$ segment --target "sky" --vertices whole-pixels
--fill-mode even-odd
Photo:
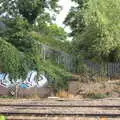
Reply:
[[[63,21],[64,21],[67,15],[68,14],[71,7],[72,6],[76,4],[70,1],[72,0],[59,0],[58,4],[61,6],[62,6],[62,11],[58,14],[55,22],[58,26],[65,27],[65,30],[65,31],[70,32],[71,31],[69,27],[66,27],[63,25]]]

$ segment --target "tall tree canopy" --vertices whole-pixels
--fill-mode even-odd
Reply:
[[[37,17],[41,15],[43,14],[41,13],[45,13],[45,9],[47,9],[57,11],[58,4],[57,6],[57,4],[58,0],[1,0],[0,3],[0,12],[1,14],[5,13],[12,17],[16,17],[16,15],[19,15],[27,19],[29,23],[33,24]]]
[[[71,0],[77,3],[77,5],[71,8],[69,13],[64,22],[65,25],[69,25],[71,27],[72,31],[70,34],[70,36],[75,36],[76,34],[76,33],[80,32],[78,33],[82,32],[85,26],[85,22],[83,18],[83,12],[82,8],[83,10],[85,6],[84,2],[85,4],[86,0]]]
[[[78,5],[75,9],[70,12],[65,22],[67,22],[71,27],[74,33],[73,36],[73,42],[75,46],[75,48],[77,48],[75,52],[83,53],[84,57],[88,59],[92,59],[106,61],[116,61],[120,60],[120,53],[119,55],[120,48],[119,50],[120,44],[120,20],[120,1],[118,0],[115,1],[111,0],[85,0],[87,1],[81,0],[79,1],[73,0],[78,3]],[[71,19],[69,21],[69,15]],[[73,11],[73,14],[70,14],[72,13]],[[72,23],[71,21],[72,19]]]

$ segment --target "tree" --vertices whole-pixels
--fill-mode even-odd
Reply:
[[[118,48],[120,44],[119,45],[120,30],[119,32],[120,26],[119,20],[120,16],[120,1],[118,0],[119,1],[106,0],[108,1],[100,0],[99,1],[93,0],[94,1],[89,0],[87,3],[88,8],[85,10],[84,11],[84,17],[88,28],[89,25],[94,25],[98,30],[96,39],[95,38],[96,43],[94,45],[94,50],[96,50],[99,56],[100,56],[104,59],[108,61],[111,61],[111,59],[109,59],[113,53],[113,51],[117,49]],[[114,53],[114,58],[119,55],[115,54]],[[97,39],[98,38],[99,36],[99,39]]]
[[[15,46],[18,50],[22,52],[24,51],[24,52],[31,48],[32,41],[33,42],[35,41],[31,40],[30,36],[28,35],[30,30],[31,25],[27,22],[27,20],[22,19],[24,18],[16,17],[16,19],[9,18],[7,21],[7,19],[3,19],[3,20],[6,25],[8,29],[4,32],[0,34],[2,38],[3,38],[8,42]]]
[[[70,34],[70,36],[74,36],[78,33],[82,32],[85,26],[85,22],[83,16],[83,10],[81,10],[85,7],[84,2],[85,4],[86,0],[78,0],[80,1],[76,0],[71,0],[77,3],[77,6],[75,6],[71,8],[69,13],[66,18],[64,22],[64,24],[70,26],[70,27],[72,31]]]
[[[74,36],[74,40],[73,42],[76,47],[77,45],[77,51],[81,53],[88,59],[92,59],[104,61],[115,61],[120,60],[118,53],[120,44],[119,40],[120,36],[120,24],[119,20],[120,16],[120,1],[118,0],[115,1],[111,0],[105,0],[107,1],[101,0],[87,0],[84,4],[82,8],[78,9],[77,12],[78,13],[82,11],[82,17],[85,24],[85,25],[83,28],[82,33],[81,31],[77,31],[75,35]],[[79,22],[78,20],[78,23],[79,25],[76,24],[76,28],[78,25],[78,29],[81,25],[81,21]],[[76,20],[78,18],[77,16]],[[79,3],[78,5],[80,6]]]
[[[63,28],[62,27],[58,27],[56,24],[52,24],[48,26],[48,30],[49,30],[48,34],[53,37],[53,38],[57,40],[64,41],[67,39],[67,34]]]
[[[0,8],[0,12],[1,14],[5,13],[9,13],[7,14],[11,17],[21,16],[28,20],[29,23],[32,24],[35,22],[36,18],[42,14],[43,13],[45,13],[45,9],[54,9],[52,10],[57,11],[57,4],[58,0],[49,0],[51,1],[43,0],[1,0],[0,3],[1,4]]]

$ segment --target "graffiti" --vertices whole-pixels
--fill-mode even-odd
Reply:
[[[48,85],[48,81],[46,77],[43,75],[42,74],[38,75],[37,71],[29,71],[25,80],[20,79],[14,80],[10,80],[9,75],[8,73],[0,73],[0,85],[1,85],[7,88],[12,86],[19,85],[19,87],[23,88],[38,87],[38,88],[43,87]]]
[[[48,81],[46,77],[44,75],[40,75],[38,81],[38,86],[37,87],[47,86],[48,85]]]
[[[26,88],[27,86],[30,87],[39,87],[37,88],[42,87],[43,87],[47,85],[48,83],[48,82],[47,78],[43,75],[42,74],[38,75],[37,76],[37,71],[32,71],[28,72],[28,74],[26,80],[24,82],[24,87],[26,83]]]
[[[37,76],[37,72],[35,71],[32,71],[28,72],[28,74],[26,80],[25,79],[24,83],[29,85],[29,87],[32,87],[37,86],[37,78],[36,80]]]
[[[9,78],[9,74],[7,73],[0,73],[0,85],[7,87],[9,87],[11,84],[11,82]]]

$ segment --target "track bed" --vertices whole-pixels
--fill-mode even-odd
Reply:
[[[52,118],[56,118],[57,117],[61,118],[66,117],[70,117],[70,119],[74,117],[75,120],[79,120],[80,117],[85,117],[89,118],[88,120],[93,117],[96,118],[104,118],[102,117],[108,118],[119,120],[120,118],[120,99],[116,99],[92,100],[74,100],[60,99],[54,100],[48,99],[46,100],[28,100],[30,101],[24,100],[19,100],[7,101],[1,100],[0,107],[0,114],[2,114],[8,117],[8,119],[12,119],[19,120],[29,119],[32,117],[37,117],[34,119],[41,119],[46,117],[46,119],[45,120]],[[81,118],[80,120],[82,120]]]

